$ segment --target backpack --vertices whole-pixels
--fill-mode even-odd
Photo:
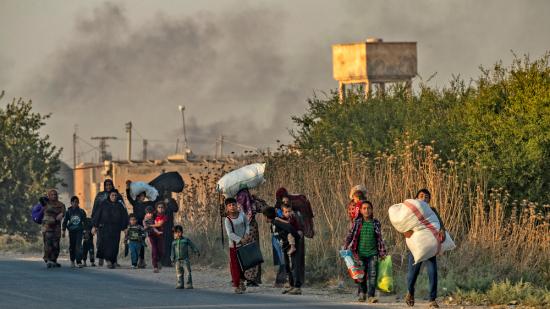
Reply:
[[[40,202],[32,207],[31,214],[32,219],[35,223],[40,224],[41,224],[44,216],[44,208],[42,204]]]
[[[308,238],[313,238],[315,234],[314,229],[314,222],[313,220],[314,216],[312,208],[310,203],[306,196],[302,195],[289,195],[290,204],[292,208],[297,215],[303,227],[304,236]]]

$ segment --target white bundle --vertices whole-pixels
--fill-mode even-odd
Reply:
[[[447,231],[444,243],[440,243],[437,235],[441,226],[436,214],[427,203],[418,200],[408,199],[403,203],[397,204],[390,207],[388,211],[391,223],[398,232],[404,233],[412,229],[413,233],[412,236],[406,239],[406,243],[413,256],[416,264],[444,252],[456,248],[454,242]]]
[[[216,189],[217,191],[222,193],[226,198],[233,197],[242,189],[251,189],[255,188],[264,182],[265,163],[254,163],[256,164],[251,164],[230,172],[226,174],[218,181]]]
[[[137,195],[141,194],[141,193],[145,192],[146,196],[149,200],[154,201],[157,199],[159,193],[158,193],[157,189],[150,185],[144,182],[132,182],[130,185],[130,194],[132,198],[132,199],[136,199]]]

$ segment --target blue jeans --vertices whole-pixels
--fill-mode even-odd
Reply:
[[[359,283],[360,292],[368,295],[368,297],[375,297],[375,292],[377,281],[377,268],[378,256],[377,255],[369,257],[362,257],[360,258],[363,265],[365,274],[365,278]]]
[[[128,246],[129,244],[129,249],[131,256],[131,261],[133,266],[137,266],[138,262],[138,258],[142,249],[142,242],[134,241],[129,241]]]
[[[416,281],[421,269],[422,264],[426,264],[428,274],[429,282],[429,286],[430,292],[429,297],[430,301],[436,300],[437,296],[437,286],[438,280],[437,265],[436,257],[435,256],[425,261],[418,263],[414,265],[414,258],[409,251],[408,260],[408,276],[407,274],[408,292],[414,296],[415,288]]]

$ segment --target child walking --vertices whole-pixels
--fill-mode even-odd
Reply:
[[[248,221],[244,213],[240,212],[237,202],[234,198],[227,198],[225,201],[226,211],[227,215],[224,222],[225,228],[229,241],[229,247],[230,269],[234,291],[237,294],[241,294],[246,291],[246,287],[244,283],[244,273],[239,264],[237,257],[237,248],[243,245],[243,239],[249,235],[249,226]]]
[[[383,260],[386,256],[386,250],[384,241],[381,232],[381,225],[379,221],[373,217],[373,206],[371,202],[367,201],[363,201],[360,208],[360,213],[355,219],[346,239],[345,249],[351,250],[354,255],[360,259],[364,268],[365,276],[359,284],[359,302],[363,302],[367,301],[367,295],[369,303],[377,303],[378,299],[375,296],[375,291],[377,279],[377,263],[379,258]]]
[[[89,254],[91,266],[94,267],[96,266],[95,262],[94,241],[94,236],[91,231],[93,227],[92,219],[87,217],[84,219],[83,230],[82,259],[84,267],[87,267],[87,258]]]
[[[437,260],[436,255],[425,261],[415,264],[414,257],[410,251],[408,254],[408,269],[407,280],[408,292],[405,297],[406,304],[410,307],[414,306],[415,302],[414,294],[415,292],[415,285],[422,266],[424,263],[427,269],[429,284],[429,308],[439,308],[436,298],[437,298],[437,287],[438,281]],[[415,199],[428,203],[440,222],[440,227],[439,236],[440,242],[445,242],[446,230],[443,222],[436,208],[430,205],[431,195],[430,191],[426,187],[417,192]],[[405,238],[410,238],[413,233],[412,229],[404,233]]]
[[[69,231],[69,251],[70,255],[71,267],[75,268],[75,260],[79,268],[83,268],[82,261],[82,245],[83,227],[83,223],[86,217],[86,213],[81,209],[79,207],[79,201],[78,197],[74,196],[70,199],[71,206],[65,214],[63,222],[62,221],[63,238],[65,238],[67,228]]]
[[[127,230],[126,237],[126,241],[128,244],[128,246],[131,256],[132,269],[136,269],[138,266],[138,261],[140,252],[142,249],[145,238],[145,232],[142,226],[138,225],[137,218],[135,214],[131,214],[129,217],[129,226]]]
[[[171,259],[176,269],[177,280],[176,289],[184,289],[184,274],[187,270],[187,289],[193,289],[192,276],[190,263],[189,256],[189,247],[196,254],[200,256],[200,254],[197,248],[192,241],[188,238],[183,236],[183,228],[181,225],[177,225],[173,228],[174,238],[175,239],[172,243],[171,248]]]
[[[149,206],[147,209],[147,213],[144,220],[144,227],[148,233],[148,237],[151,247],[152,258],[152,262],[154,269],[154,273],[158,273],[160,269],[159,261],[161,260],[164,253],[163,232],[163,226],[167,219],[164,213],[164,206],[165,206],[163,202],[158,202],[156,205],[157,214],[156,215],[154,221],[152,221],[153,212]]]

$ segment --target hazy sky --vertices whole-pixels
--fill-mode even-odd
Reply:
[[[186,105],[189,141],[194,152],[213,154],[216,137],[222,133],[231,141],[262,147],[273,146],[276,140],[289,141],[288,129],[292,127],[290,117],[305,112],[307,98],[315,92],[329,91],[338,85],[332,78],[331,44],[360,41],[368,37],[381,37],[388,41],[418,41],[418,74],[425,79],[438,72],[431,85],[445,85],[454,73],[469,78],[478,75],[480,65],[488,66],[500,59],[509,64],[512,52],[539,57],[550,47],[550,1],[319,1],[109,1],[46,1],[0,0],[0,88],[7,91],[1,105],[15,97],[32,99],[38,111],[54,113],[45,130],[57,145],[65,148],[63,159],[72,161],[71,141],[75,123],[80,137],[92,145],[91,136],[106,135],[125,138],[124,123],[131,121],[142,136],[151,140],[149,152],[158,156],[175,151],[175,140],[181,133],[181,119],[177,106]],[[110,144],[115,158],[125,157],[125,141],[117,141]],[[81,159],[91,160],[98,155],[85,142],[79,142],[78,152],[87,152]],[[135,133],[134,157],[140,157],[141,137]]]

